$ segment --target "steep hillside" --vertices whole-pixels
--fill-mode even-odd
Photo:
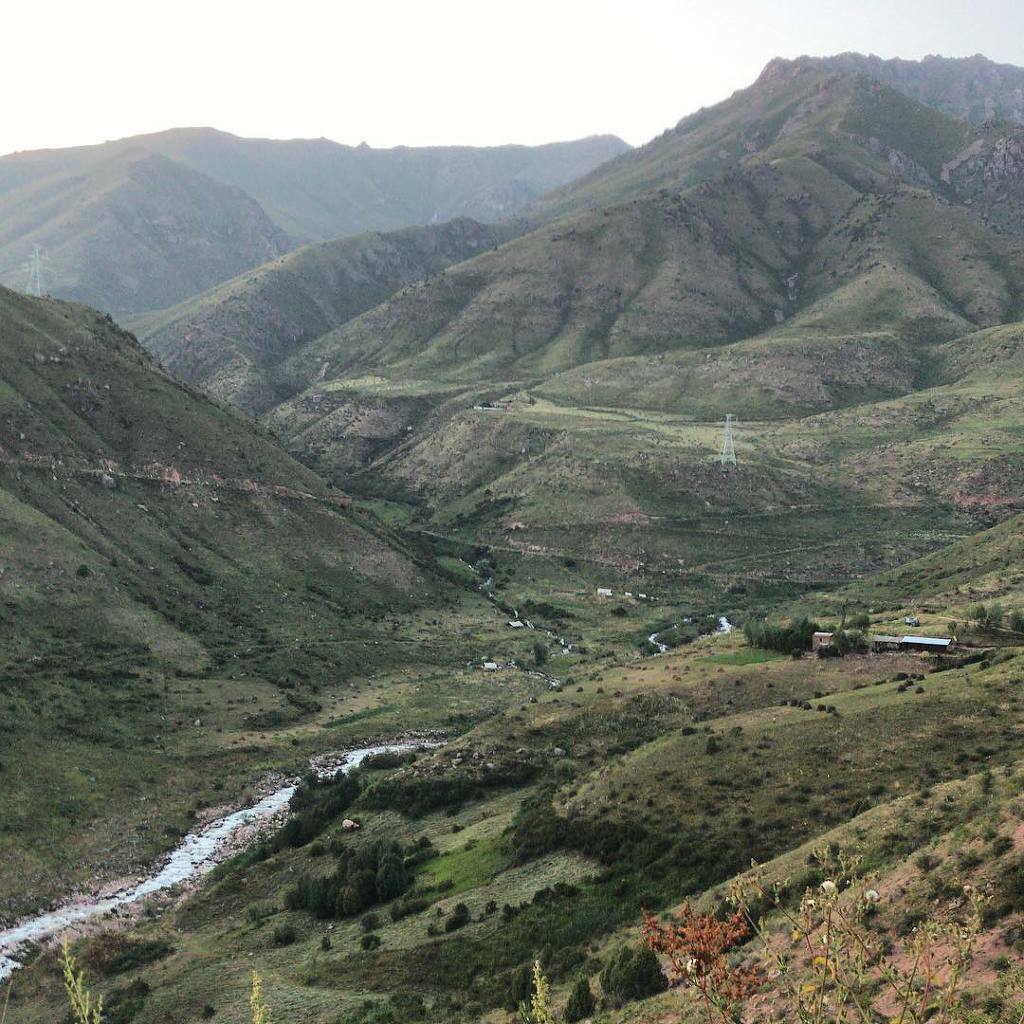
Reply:
[[[767,73],[754,87],[702,116],[702,132],[735,134],[738,112],[765,133],[764,107],[781,108],[768,137],[732,168],[690,189],[663,188],[546,226],[409,290],[308,347],[311,365],[288,364],[295,376],[330,362],[329,376],[385,368],[392,375],[483,379],[536,378],[601,359],[705,347],[754,335],[790,318],[817,330],[843,332],[890,330],[900,338],[940,340],[1016,317],[1023,263],[1019,243],[986,220],[984,210],[954,204],[941,176],[974,139],[971,129],[863,78],[844,78],[800,69]],[[629,155],[632,190],[686,176],[687,161],[703,150],[682,132],[674,142],[682,151],[670,160],[659,149]],[[579,186],[595,199],[606,191],[593,179]],[[960,165],[973,182],[986,175],[980,163],[969,173],[966,159]]]
[[[488,227],[466,218],[437,226],[410,228],[310,245],[257,268],[177,306],[130,322],[146,347],[175,375],[250,412],[260,413],[288,396],[273,372],[279,363],[310,342],[386,299],[404,285],[426,278],[492,247],[512,233],[510,228]],[[330,367],[321,363],[316,373],[324,374]]]
[[[0,690],[4,704],[0,774],[0,918],[37,906],[99,872],[104,879],[137,869],[172,842],[199,799],[214,804],[236,798],[255,771],[292,762],[310,740],[319,711],[344,717],[348,698],[365,709],[350,680],[407,664],[420,608],[435,616],[460,598],[428,556],[402,544],[230,410],[214,405],[160,371],[133,339],[91,309],[0,291]],[[459,641],[427,631],[417,640],[415,660],[422,667],[449,662]],[[386,615],[404,616],[404,633],[385,632],[378,624]],[[281,738],[280,729],[299,723],[299,734]]]
[[[260,206],[242,191],[143,148],[132,148],[73,169],[42,168],[16,183],[0,163],[0,281],[22,290],[29,282],[28,261],[37,245],[45,252],[41,284],[46,291],[119,314],[169,305],[291,248],[287,235],[267,217]]]

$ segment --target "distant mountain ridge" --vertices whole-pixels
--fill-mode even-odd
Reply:
[[[0,283],[26,288],[25,264],[37,244],[47,252],[45,290],[120,315],[169,307],[304,243],[466,217],[494,222],[513,218],[529,201],[629,148],[611,135],[541,146],[395,148],[386,150],[344,146],[326,139],[282,141],[240,138],[210,128],[175,130],[74,149],[21,152],[0,158]]]
[[[977,124],[999,119],[1024,125],[1024,67],[997,63],[980,54],[964,58],[950,58],[932,54],[919,61],[896,58],[890,59],[850,52],[821,58],[803,56],[790,63],[781,59],[770,64],[799,63],[844,73],[855,72],[864,74],[948,115]]]

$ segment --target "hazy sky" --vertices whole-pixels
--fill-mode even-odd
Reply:
[[[1024,65],[1024,4],[1019,0],[775,0],[514,0],[381,0],[318,2],[314,0],[130,0],[12,0],[5,7],[0,79],[5,110],[0,117],[0,151],[88,143],[174,126],[207,124],[243,135],[279,137],[322,136],[353,144],[389,145],[536,143],[611,131],[635,144],[645,141],[698,107],[715,102],[750,82],[771,57],[855,50],[916,59],[928,53],[961,56],[981,52],[996,60]]]

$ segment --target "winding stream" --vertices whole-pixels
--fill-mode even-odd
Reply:
[[[71,927],[100,918],[119,908],[133,905],[146,897],[207,873],[226,855],[229,841],[240,829],[255,822],[271,818],[284,812],[297,786],[295,779],[254,804],[208,823],[188,834],[157,871],[134,886],[125,888],[105,897],[81,897],[70,900],[53,910],[25,919],[6,930],[0,930],[0,984],[10,977],[21,965],[14,957],[19,948],[29,942],[42,943]],[[369,756],[389,751],[407,751],[421,745],[417,743],[403,743],[360,748],[345,753],[340,760],[321,765],[311,764],[312,770],[322,778],[350,771]]]
[[[668,629],[652,633],[648,637],[648,642],[657,649],[657,655],[663,655],[669,651],[669,646],[658,639],[661,633],[668,632]],[[723,616],[718,616],[718,626],[713,635],[727,635],[733,631],[734,627],[727,617]],[[674,626],[669,629],[675,628]]]

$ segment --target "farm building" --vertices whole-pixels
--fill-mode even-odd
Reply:
[[[834,632],[818,631],[813,633],[812,638],[812,651],[816,651],[833,646],[834,636]]]
[[[603,597],[612,597],[612,591],[610,588],[598,587],[597,592],[598,596]]]
[[[876,635],[871,637],[872,649],[877,652],[892,651],[924,651],[936,653],[944,653],[952,649],[956,644],[955,638],[932,637],[913,635],[894,636],[884,635]]]
[[[882,635],[875,635],[870,638],[872,649],[876,652],[899,651],[902,639],[900,636]]]
[[[483,670],[486,672],[497,672],[499,667],[497,662],[488,660],[483,662]]]
[[[904,635],[901,641],[901,650],[921,650],[942,653],[949,650],[956,642],[950,638],[931,637],[912,635]]]

